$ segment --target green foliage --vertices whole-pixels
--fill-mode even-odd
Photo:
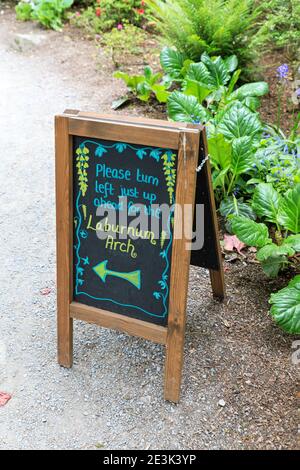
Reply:
[[[210,157],[213,169],[213,185],[218,200],[231,195],[236,191],[237,187],[242,187],[250,191],[243,176],[250,174],[255,162],[254,154],[263,129],[260,119],[255,111],[259,103],[259,97],[268,92],[268,85],[264,82],[251,83],[234,89],[240,70],[236,70],[238,63],[236,56],[232,56],[224,60],[220,57],[210,58],[205,52],[201,57],[201,62],[187,64],[183,55],[169,48],[165,48],[161,55],[161,63],[165,71],[180,82],[183,91],[174,91],[168,98],[168,115],[171,120],[189,122],[206,122],[208,131],[208,144]],[[175,73],[171,72],[173,67]]]
[[[161,65],[165,72],[173,79],[180,82],[182,86],[182,93],[186,95],[191,95],[196,97],[200,104],[205,103],[207,107],[214,115],[230,104],[241,103],[253,111],[251,99],[255,98],[257,99],[268,92],[268,85],[264,82],[252,83],[241,87],[234,91],[234,87],[241,70],[235,70],[238,64],[236,56],[231,56],[224,60],[220,57],[211,58],[204,52],[201,57],[201,62],[194,63],[189,60],[182,54],[170,48],[163,48],[161,55]],[[256,111],[257,104],[257,100],[255,108]],[[170,100],[173,100],[171,95]]]
[[[235,102],[226,109],[221,118],[218,128],[219,132],[223,134],[226,139],[230,141],[244,137],[253,137],[262,131],[262,125],[257,115],[251,112],[246,106],[239,102]],[[245,148],[249,145],[249,142],[243,144]]]
[[[257,254],[257,258],[261,263],[266,274],[271,277],[276,277],[279,271],[287,266],[290,261],[288,258],[292,258],[300,250],[300,183],[293,189],[289,190],[286,195],[282,196],[274,189],[271,183],[260,183],[256,188],[253,196],[252,207],[255,212],[261,219],[276,224],[276,231],[273,237],[274,241],[270,238],[267,225],[263,223],[257,223],[244,216],[232,216],[230,220],[233,233],[244,243],[260,248]]]
[[[142,45],[146,38],[146,33],[141,29],[135,26],[130,24],[125,24],[123,29],[119,30],[115,28],[108,32],[102,34],[101,39],[102,44],[110,51],[112,60],[117,69],[123,61],[125,56],[132,55],[139,55],[142,51]]]
[[[209,118],[209,114],[206,109],[199,102],[195,96],[190,96],[182,93],[178,91],[174,91],[171,95],[168,101],[168,106],[167,108],[169,117],[173,120],[183,122],[188,122],[192,123],[196,121],[206,122]]]
[[[18,3],[15,8],[16,14],[17,19],[21,21],[27,21],[31,20],[32,16],[32,8],[31,4],[24,1],[22,1]]]
[[[282,198],[279,194],[270,183],[261,183],[256,187],[253,195],[252,206],[257,215],[261,218],[278,226],[278,214],[279,208],[281,204]]]
[[[210,55],[219,55],[228,56],[235,54],[239,59],[240,64],[244,65],[255,56],[255,50],[249,47],[251,39],[251,30],[253,29],[257,11],[252,8],[253,0],[212,0],[208,1],[202,0],[147,0],[155,22],[160,32],[169,46],[173,46],[187,58],[198,61],[202,53],[206,52]]]
[[[90,5],[85,9],[81,11],[78,11],[70,13],[69,18],[71,24],[77,27],[88,34],[88,35],[92,35],[99,34],[103,32],[103,22],[100,16],[96,16],[96,8],[93,0],[91,7]]]
[[[272,241],[269,237],[268,227],[262,223],[258,223],[244,216],[238,215],[240,216],[234,216],[231,221],[232,223],[232,230],[242,242],[249,246],[253,246],[261,248],[268,244],[272,243]]]
[[[300,232],[300,183],[294,188],[289,190],[286,195],[282,198],[282,202],[279,207],[279,211],[278,218],[280,224],[287,230],[296,234]]]
[[[249,203],[244,202],[244,198],[242,197],[238,199],[233,195],[228,197],[227,197],[221,201],[219,209],[221,215],[225,218],[226,222],[225,225],[228,232],[232,233],[231,219],[233,215],[239,216],[244,216],[252,220],[256,220],[256,215]]]
[[[33,0],[28,3],[22,1],[16,6],[16,10],[17,18],[24,21],[29,20],[33,20],[38,21],[42,25],[47,28],[58,30],[62,29],[62,23],[64,16],[65,12],[72,4],[74,0]]]
[[[285,331],[292,334],[300,334],[300,275],[296,275],[289,283],[288,286],[271,295],[269,302],[271,304],[271,308],[270,312],[274,319],[280,326]]]
[[[162,73],[153,73],[152,69],[148,65],[144,70],[144,75],[134,75],[130,76],[129,74],[119,71],[114,73],[114,77],[117,78],[122,79],[125,83],[130,91],[139,99],[144,102],[148,102],[153,95],[161,103],[166,103],[169,94],[168,89],[172,82],[164,81]]]
[[[84,29],[90,34],[110,31],[115,28],[119,28],[120,30],[128,24],[139,27],[143,26],[147,21],[147,7],[142,0],[101,0],[95,1],[85,10],[77,12],[71,16],[71,21],[79,27]]]
[[[185,77],[187,66],[194,61],[186,59],[184,55],[174,49],[170,48],[164,47],[161,52],[160,57],[161,66],[168,76],[175,80],[181,81]]]
[[[251,47],[267,50],[271,47],[283,48],[291,61],[299,59],[300,47],[300,4],[299,0],[266,0],[260,3],[261,14],[259,20],[259,28],[253,39]]]
[[[267,130],[273,134],[267,133],[264,134],[255,153],[255,162],[250,173],[251,177],[247,185],[253,185],[265,181],[272,184],[277,191],[284,195],[288,190],[300,182],[300,138],[292,138],[292,136],[288,138],[280,134],[274,133],[271,128]]]

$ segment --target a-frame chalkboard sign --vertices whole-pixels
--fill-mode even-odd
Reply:
[[[121,331],[166,345],[165,384],[165,399],[175,402],[179,401],[184,344],[189,267],[191,263],[208,268],[210,272],[213,294],[220,298],[224,298],[224,283],[218,239],[216,215],[206,148],[205,133],[202,126],[139,118],[117,117],[68,110],[55,118],[56,148],[57,273],[58,333],[58,361],[62,366],[72,367],[73,319],[78,319]],[[204,205],[204,248],[194,251],[186,248],[190,246],[195,203]],[[156,231],[142,225],[149,218],[156,223]],[[163,225],[163,207],[171,208]],[[202,171],[196,171],[202,161]],[[190,208],[186,215],[184,207]]]

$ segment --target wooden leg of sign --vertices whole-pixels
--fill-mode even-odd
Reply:
[[[72,268],[72,206],[71,179],[72,175],[71,162],[71,143],[68,130],[68,119],[64,117],[57,117],[55,122],[56,140],[56,210],[57,232],[57,317],[58,343],[58,361],[60,365],[68,368],[72,366],[73,350],[73,321],[70,315],[70,306],[72,295]]]
[[[168,334],[166,346],[165,382],[164,399],[175,403],[179,403],[183,360],[184,349],[185,327],[185,312],[183,311],[178,313],[177,317],[168,328]]]
[[[68,368],[72,368],[73,358],[73,319],[67,317],[62,315],[62,312],[59,312],[58,325],[58,363],[62,366]]]
[[[177,173],[176,204],[174,220],[174,237],[172,255],[171,275],[167,340],[166,347],[165,382],[165,399],[177,403],[180,397],[180,392],[182,369],[183,364],[186,317],[186,308],[189,274],[190,258],[191,252],[189,248],[189,243],[191,239],[195,193],[196,171],[198,152],[198,139],[196,134],[188,136],[181,132]],[[188,205],[192,209],[188,216],[185,210]],[[184,213],[184,220],[181,219]]]
[[[225,296],[225,289],[224,274],[223,269],[221,263],[221,269],[219,270],[214,270],[210,269],[209,271],[210,273],[210,277],[213,294],[214,297],[220,300],[223,300]]]

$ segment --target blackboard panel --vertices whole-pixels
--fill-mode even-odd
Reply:
[[[74,301],[124,315],[161,325],[167,325],[169,298],[173,227],[173,214],[169,217],[167,234],[160,231],[158,240],[151,236],[151,230],[139,232],[137,240],[127,238],[121,241],[119,232],[114,240],[108,238],[100,240],[97,235],[96,228],[109,233],[116,231],[126,233],[126,228],[119,218],[120,212],[124,213],[125,206],[118,199],[122,187],[129,191],[128,202],[131,207],[139,203],[146,203],[150,211],[150,199],[156,197],[154,204],[167,204],[174,203],[176,186],[177,154],[174,150],[80,137],[73,137],[73,168],[74,246],[73,255]],[[96,215],[97,204],[116,205],[118,209],[116,222],[111,225],[107,219]],[[173,179],[167,187],[166,173],[168,169],[172,169]],[[134,214],[128,217],[129,224],[134,218]]]
[[[215,270],[220,270],[220,264],[218,254],[218,241],[216,232],[212,222],[213,220],[213,216],[211,198],[211,194],[208,187],[208,177],[205,164],[201,171],[197,172],[196,191],[195,204],[204,204],[204,245],[202,249],[198,250],[191,250],[191,264],[197,266]],[[201,132],[199,151],[199,166],[205,158],[206,154],[203,139],[203,135]],[[196,222],[194,219],[193,229],[195,232]]]

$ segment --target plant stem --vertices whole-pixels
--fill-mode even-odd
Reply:
[[[235,183],[235,179],[236,175],[233,173],[231,180],[229,184],[227,192],[227,196],[229,195],[231,190],[233,186],[234,181]]]
[[[277,117],[277,130],[279,133],[281,121],[281,107],[282,91],[282,87],[280,84],[278,87],[278,100]]]

